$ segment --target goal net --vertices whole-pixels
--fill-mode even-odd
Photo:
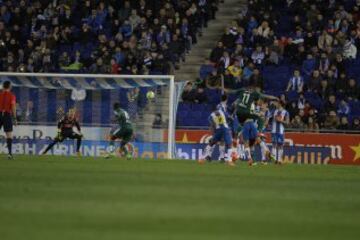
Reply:
[[[19,124],[14,130],[15,142],[13,152],[20,154],[39,154],[51,141],[57,134],[57,122],[71,109],[75,109],[77,118],[81,125],[83,137],[81,152],[84,156],[100,156],[106,152],[108,147],[109,133],[117,127],[113,111],[113,103],[120,103],[122,109],[126,111],[133,126],[134,132],[131,145],[134,149],[134,157],[145,158],[174,158],[174,140],[175,116],[180,86],[175,85],[174,76],[136,75],[64,74],[20,73],[0,73],[1,82],[10,81],[13,86],[13,91],[17,98],[17,117]],[[75,153],[76,144],[74,140],[67,140],[56,145],[48,154],[61,155],[71,155]],[[6,153],[4,133],[1,133],[2,143],[1,153]]]

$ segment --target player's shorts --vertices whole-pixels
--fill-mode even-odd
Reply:
[[[251,114],[249,113],[250,112],[244,109],[238,109],[236,113],[238,120],[239,123],[243,125],[247,119],[251,118]]]
[[[236,138],[241,131],[241,126],[236,117],[236,121],[235,119],[231,124],[231,128],[232,136],[234,138]]]
[[[59,142],[63,142],[66,139],[78,139],[83,137],[81,135],[77,133],[72,130],[64,130],[61,132],[60,139],[58,136],[57,139]]]
[[[215,144],[222,141],[227,145],[231,145],[232,144],[232,140],[231,133],[230,129],[225,127],[220,127],[214,131],[214,134],[212,140]]]
[[[120,139],[124,142],[126,143],[131,141],[133,136],[133,128],[130,126],[126,126],[124,127],[115,129],[112,134],[115,138]]]
[[[4,132],[12,132],[13,130],[13,122],[11,114],[7,113],[0,113],[0,129],[3,128],[4,130]]]
[[[248,119],[250,119],[256,120],[260,117],[256,114],[252,113],[248,110],[243,109],[239,109],[239,111],[238,109],[236,113],[238,120],[238,121],[240,124],[244,124]]]
[[[271,134],[272,138],[272,143],[274,144],[283,145],[284,143],[284,134],[274,133]]]
[[[242,131],[242,137],[245,142],[252,142],[256,139],[258,135],[258,131],[256,126],[254,122],[255,121],[246,121],[244,124]]]

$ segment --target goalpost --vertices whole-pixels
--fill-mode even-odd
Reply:
[[[9,81],[13,84],[13,92],[17,95],[19,125],[15,129],[14,134],[20,147],[19,153],[29,154],[25,150],[25,144],[34,144],[28,148],[33,149],[31,153],[38,154],[42,145],[49,141],[49,137],[55,137],[55,124],[58,119],[59,112],[65,112],[71,108],[76,108],[84,134],[83,155],[99,155],[97,150],[90,150],[100,146],[104,151],[104,146],[107,135],[114,124],[111,120],[113,117],[112,104],[120,101],[121,107],[129,113],[131,121],[134,125],[134,143],[138,157],[169,158],[174,158],[175,148],[175,136],[176,110],[183,83],[175,83],[174,75],[120,75],[98,74],[83,74],[31,73],[20,73],[0,72],[0,82]],[[61,146],[63,150],[52,154],[71,155],[73,141],[70,141]],[[81,91],[86,94],[85,99],[79,101],[70,95],[77,91]],[[155,92],[155,98],[148,98],[153,94],[146,94],[149,92]]]

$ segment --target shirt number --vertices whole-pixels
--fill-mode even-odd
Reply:
[[[243,96],[242,100],[242,104],[246,105],[249,101],[250,97],[250,94],[248,93],[244,93]]]
[[[218,125],[222,125],[225,124],[225,118],[221,115],[217,116],[216,115],[216,120],[215,120]]]

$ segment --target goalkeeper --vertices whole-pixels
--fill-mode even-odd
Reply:
[[[132,140],[133,136],[133,127],[131,122],[130,121],[129,115],[126,111],[121,108],[119,103],[115,103],[113,107],[114,112],[115,116],[116,122],[118,125],[116,129],[110,133],[110,143],[109,154],[105,157],[109,158],[114,151],[115,151],[115,140],[119,139],[121,140],[121,144],[120,148],[124,156],[129,159],[132,158],[132,153],[127,150],[126,145]]]
[[[63,141],[68,138],[71,139],[76,139],[77,141],[77,155],[79,156],[81,155],[80,151],[81,143],[83,135],[81,134],[81,130],[80,125],[78,121],[75,116],[75,109],[69,109],[69,110],[65,117],[62,118],[58,123],[58,131],[57,135],[54,140],[46,149],[42,154],[44,155],[45,154],[56,144]],[[73,129],[75,126],[77,130],[77,132],[76,133]]]

